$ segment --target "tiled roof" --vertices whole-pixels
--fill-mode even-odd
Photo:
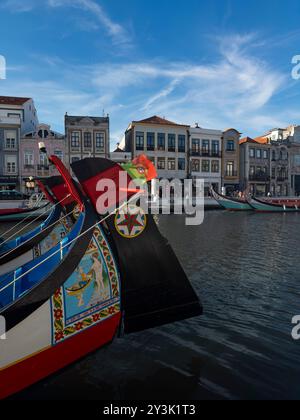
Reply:
[[[32,98],[11,97],[5,96],[0,96],[0,105],[12,105],[19,106],[23,105]]]
[[[239,143],[241,144],[248,143],[256,143],[255,140],[249,137],[244,137],[246,138],[241,139]]]
[[[268,144],[268,138],[264,136],[260,136],[262,137],[258,137],[254,139],[257,143],[262,144]]]
[[[125,151],[118,147],[112,152],[115,153],[127,153]]]
[[[152,116],[152,117],[138,121],[133,121],[134,124],[139,124],[137,123],[144,124],[163,125],[179,126],[184,127],[189,127],[188,125],[178,124],[174,122],[168,120],[164,118],[162,118],[158,116]]]
[[[244,137],[246,138],[241,139],[239,143],[240,143],[240,145],[247,143],[266,144],[268,144],[268,139],[265,137],[258,137],[254,139],[253,139],[249,137]]]

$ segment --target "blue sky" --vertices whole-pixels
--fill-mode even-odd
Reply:
[[[63,131],[63,114],[102,115],[103,110],[111,115],[111,135],[114,143],[120,140],[129,122],[156,114],[181,123],[193,124],[197,122],[203,127],[224,129],[232,126],[249,136],[261,135],[269,128],[300,123],[300,81],[291,79],[292,57],[300,53],[300,2],[295,0],[209,0],[1,0],[0,5],[0,54],[7,59],[7,80],[0,80],[0,94],[34,97],[37,106],[40,122],[50,123],[55,130]]]

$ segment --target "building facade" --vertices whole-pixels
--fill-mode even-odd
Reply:
[[[291,185],[290,162],[290,148],[288,144],[281,141],[279,142],[271,142],[271,184],[270,191],[273,196],[289,196],[291,193]]]
[[[20,164],[19,160],[20,142],[21,135],[26,132],[27,129],[35,129],[38,123],[37,115],[33,100],[29,98],[10,97],[0,96],[0,190],[11,190],[20,188]]]
[[[20,182],[19,177],[19,147],[21,127],[21,121],[20,116],[9,116],[0,118],[0,190],[10,190],[19,189]]]
[[[240,182],[241,190],[250,192],[254,196],[266,196],[270,191],[270,164],[271,146],[266,139],[264,140],[254,139],[247,137],[240,141]]]
[[[179,179],[183,180],[187,177],[188,169],[188,148],[189,126],[178,124],[156,116],[139,121],[133,121],[129,126],[125,133],[124,140],[119,147],[126,152],[131,152],[133,160],[137,155],[145,154],[150,158],[157,168],[159,178],[170,179]]]
[[[222,139],[223,135],[222,131],[206,129],[199,127],[197,124],[195,128],[190,128],[189,133],[190,142],[189,143],[189,173],[192,178],[195,179],[199,178],[204,180],[205,184],[205,196],[209,196],[210,187],[212,187],[220,193],[222,185]]]
[[[224,190],[223,193],[230,194],[240,189],[240,180],[239,176],[240,170],[240,156],[239,145],[241,134],[235,129],[231,128],[223,131],[222,154],[222,182]]]
[[[48,124],[39,124],[35,131],[26,134],[21,137],[19,158],[20,166],[20,180],[22,193],[33,193],[34,187],[29,181],[30,177],[37,177],[41,178],[56,175],[58,174],[53,165],[49,165],[48,157],[39,151],[39,142],[44,142],[48,156],[54,155],[58,156],[66,164],[66,144],[65,135],[54,132]]]
[[[38,123],[37,113],[33,99],[29,98],[14,97],[0,96],[0,118],[4,117],[19,117],[21,122],[21,134],[35,130]]]
[[[110,122],[109,117],[70,116],[66,114],[65,117],[66,151],[67,159],[67,166],[70,167],[71,163],[89,157],[103,157],[108,158],[110,153],[109,144],[109,126]]]
[[[132,156],[131,152],[125,152],[120,148],[120,144],[118,142],[117,147],[114,151],[110,153],[110,159],[116,163],[122,164],[120,163],[126,163],[132,160]]]

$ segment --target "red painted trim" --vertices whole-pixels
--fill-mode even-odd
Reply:
[[[117,206],[134,195],[134,193],[126,189],[131,181],[131,179],[129,176],[119,165],[115,165],[115,166],[107,170],[102,172],[91,178],[81,183],[85,193],[88,195],[92,203],[97,210],[101,213],[105,213],[104,209],[98,208],[97,203],[98,199],[104,194],[110,194],[110,200],[111,206],[119,207]],[[97,183],[103,179],[108,179],[113,181],[115,185],[115,190],[109,191],[97,191]],[[120,173],[125,173],[124,180],[126,180],[126,185],[120,185]]]
[[[53,163],[54,164],[66,183],[70,193],[78,204],[83,208],[83,203],[74,185],[73,179],[67,169],[63,163],[57,156],[53,155],[49,158],[49,159],[51,163]]]
[[[49,202],[54,203],[54,199],[53,198],[49,193],[47,189],[43,183],[38,179],[35,180],[37,181],[35,181],[39,188],[44,194],[46,198],[47,198]]]
[[[111,342],[115,335],[119,326],[121,318],[121,314],[119,313],[104,321],[66,340],[61,343],[16,364],[4,370],[0,371],[0,399],[3,399],[24,389],[41,380],[92,352]]]

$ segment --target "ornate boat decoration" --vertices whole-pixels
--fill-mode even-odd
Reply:
[[[58,157],[50,157],[51,162],[57,167],[72,198],[78,205],[77,219],[65,238],[44,254],[13,272],[0,283],[0,315],[5,316],[7,327],[6,339],[0,342],[0,398],[4,398],[34,383],[112,341],[118,332],[129,333],[200,315],[203,310],[196,295],[169,244],[160,234],[152,216],[144,214],[136,209],[131,214],[135,219],[127,219],[127,224],[122,222],[122,213],[103,216],[95,212],[98,195],[94,186],[103,176],[113,179],[122,172],[124,176],[124,168],[105,159],[88,159],[73,167],[82,188],[78,187]],[[143,168],[139,165],[137,169],[144,183],[151,175],[152,165],[146,170],[143,161]],[[131,178],[127,171],[129,183]]]

